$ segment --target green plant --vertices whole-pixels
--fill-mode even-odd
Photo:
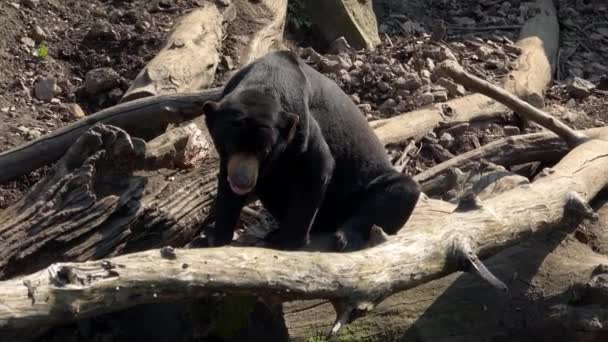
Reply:
[[[45,59],[48,55],[48,47],[44,44],[40,44],[36,50],[34,51],[34,55],[39,58],[41,59]]]

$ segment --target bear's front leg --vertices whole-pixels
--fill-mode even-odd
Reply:
[[[308,244],[310,231],[315,219],[318,210],[322,203],[334,169],[334,160],[325,144],[325,149],[317,151],[303,159],[294,168],[293,182],[290,188],[289,195],[285,200],[289,202],[284,216],[279,223],[279,228],[267,235],[265,239],[271,248],[290,250],[300,249]]]
[[[225,167],[221,165],[219,174],[218,187],[215,204],[215,225],[207,231],[207,235],[210,246],[221,246],[229,244],[232,241],[235,227],[240,215],[240,213],[247,200],[247,196],[235,194],[231,189],[226,176]]]

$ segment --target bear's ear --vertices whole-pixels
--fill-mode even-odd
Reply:
[[[206,101],[203,105],[203,111],[206,117],[207,116],[208,117],[213,116],[218,109],[219,107],[219,103],[214,101]]]
[[[281,112],[280,119],[281,121],[280,128],[282,136],[285,138],[287,143],[291,142],[295,136],[297,128],[299,121],[299,115],[294,113],[286,112]]]

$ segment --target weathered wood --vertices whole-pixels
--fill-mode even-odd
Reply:
[[[34,271],[47,266],[55,260],[90,260],[135,250],[158,247],[164,244],[184,245],[195,237],[214,199],[216,180],[216,160],[212,153],[201,162],[207,152],[213,153],[197,128],[192,125],[176,129],[150,142],[147,149],[143,141],[130,138],[124,131],[108,126],[95,126],[81,137],[53,168],[49,176],[37,183],[29,193],[14,205],[0,212],[0,279]],[[200,163],[192,172],[186,173],[162,168],[196,162]]]
[[[135,100],[105,109],[34,140],[4,152],[0,153],[0,184],[58,160],[84,132],[97,123],[102,123],[120,127],[133,136],[149,140],[163,133],[169,124],[176,124],[193,119],[202,114],[202,104],[208,100],[218,100],[221,95],[221,88],[215,88],[194,93],[190,93],[159,96]]]
[[[376,17],[373,10],[372,1],[346,0],[310,0],[306,2],[306,7],[312,19],[319,28],[325,39],[329,43],[342,36],[347,40],[350,45],[356,49],[368,49],[373,50],[381,41],[378,32]]]
[[[436,165],[414,176],[426,194],[432,196],[438,195],[450,190],[453,185],[450,180],[453,176],[453,170],[458,169],[464,172],[468,171],[482,160],[507,167],[530,162],[539,161],[546,163],[554,163],[564,156],[570,150],[565,142],[550,131],[509,137],[495,141],[473,150],[462,154],[445,162]],[[608,135],[608,128],[595,128],[580,132],[592,138],[600,138]]]
[[[572,341],[605,341],[608,335],[600,326],[605,326],[605,312],[602,308],[607,302],[605,298],[598,298],[594,293],[605,293],[607,287],[599,281],[606,279],[607,275],[599,266],[608,262],[606,255],[597,254],[585,245],[559,231],[508,249],[485,261],[489,269],[501,279],[505,279],[509,287],[509,295],[500,295],[492,288],[469,273],[458,272],[389,297],[370,313],[352,323],[336,336],[336,341],[358,341],[381,342],[393,341],[446,342],[516,341],[537,342]],[[335,313],[331,304],[321,300],[288,302],[284,304],[285,319],[292,342],[305,342],[324,335],[331,328]],[[582,310],[571,317],[563,316],[576,310]],[[592,324],[599,321],[602,325]]]
[[[587,140],[589,138],[574,130],[556,118],[535,107],[513,95],[504,89],[489,82],[481,79],[464,70],[457,62],[450,60],[446,60],[437,65],[434,71],[437,75],[450,77],[467,88],[472,89],[503,103],[503,104],[527,119],[538,123],[559,136],[563,139],[571,146],[575,146]]]
[[[177,23],[167,38],[163,47],[159,52],[140,72],[120,101],[124,102],[139,98],[156,95],[190,92],[206,88],[210,86],[214,79],[216,69],[220,58],[219,54],[223,32],[222,22],[223,18],[216,4],[212,1],[206,1],[202,7],[195,9],[181,18]]]
[[[390,119],[377,120],[370,123],[373,128],[380,139],[384,144],[397,144],[402,143],[412,138],[422,136],[440,126],[448,126],[471,121],[489,119],[494,119],[509,112],[508,108],[493,100],[485,96],[478,94],[474,94],[454,99],[444,103],[438,103],[431,106],[389,118]]]
[[[507,77],[504,83],[505,89],[525,101],[538,108],[544,108],[544,91],[551,83],[556,66],[556,60],[559,47],[559,25],[555,8],[552,0],[537,0],[534,4],[538,11],[535,16],[527,20],[520,32],[520,36],[516,44],[522,51],[522,55],[516,60],[515,67],[511,74],[514,77]]]
[[[440,217],[432,211],[422,226],[413,226],[417,221],[411,219],[400,234],[373,248],[347,254],[277,251],[259,248],[228,247],[193,250],[154,250],[79,264],[56,264],[29,276],[0,282],[0,297],[3,301],[0,311],[0,329],[10,333],[20,329],[64,323],[75,319],[123,309],[138,304],[206,296],[217,292],[254,294],[279,298],[283,300],[325,298],[352,304],[364,313],[372,309],[377,301],[385,296],[417,286],[459,270],[459,252],[465,245],[480,257],[487,257],[524,240],[531,234],[551,231],[564,220],[592,215],[586,203],[608,184],[608,177],[604,171],[608,166],[608,141],[590,140],[575,148],[551,170],[530,185],[517,188],[488,199],[478,208],[461,209]],[[128,190],[116,195],[107,195],[106,200],[96,201],[82,194],[99,195],[103,187],[93,187],[95,177],[124,179],[122,173],[115,177],[91,171],[103,164],[106,155],[122,158],[136,154],[138,144],[118,129],[108,128],[110,132],[96,129],[83,136],[57,167],[61,169],[75,167],[58,184],[63,193],[56,193],[47,181],[38,186],[48,186],[50,198],[56,198],[58,203],[46,211],[65,208],[63,214],[49,217],[72,216],[62,224],[74,225],[86,206],[69,204],[88,203],[113,207],[135,189],[138,180],[132,178],[112,186]],[[39,229],[38,224],[29,229],[22,224],[21,230]],[[4,223],[0,232],[5,232],[11,226]],[[63,241],[77,238],[68,234]],[[413,215],[421,215],[418,207]],[[107,152],[99,154],[99,147]]]
[[[234,30],[239,32],[239,37],[246,44],[238,44],[232,47],[236,55],[238,64],[234,66],[236,68],[247,64],[277,48],[282,41],[283,37],[288,1],[286,0],[263,0],[259,1],[239,0],[233,0],[237,12],[238,20],[235,24],[242,25],[246,23],[251,24],[251,31],[247,32],[243,32],[243,27]]]

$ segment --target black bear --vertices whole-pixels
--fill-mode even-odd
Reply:
[[[268,54],[244,67],[232,76],[225,86],[221,101],[204,103],[205,120],[220,159],[215,225],[207,233],[210,245],[219,246],[230,242],[241,210],[251,194],[257,196],[265,207],[279,222],[279,229],[265,237],[271,247],[283,249],[297,249],[307,245],[311,229],[335,232],[335,250],[350,251],[362,248],[369,238],[371,227],[376,224],[388,234],[395,234],[409,218],[420,195],[419,186],[412,178],[396,171],[389,162],[385,149],[351,99],[335,83],[312,68],[291,52],[280,51]]]

